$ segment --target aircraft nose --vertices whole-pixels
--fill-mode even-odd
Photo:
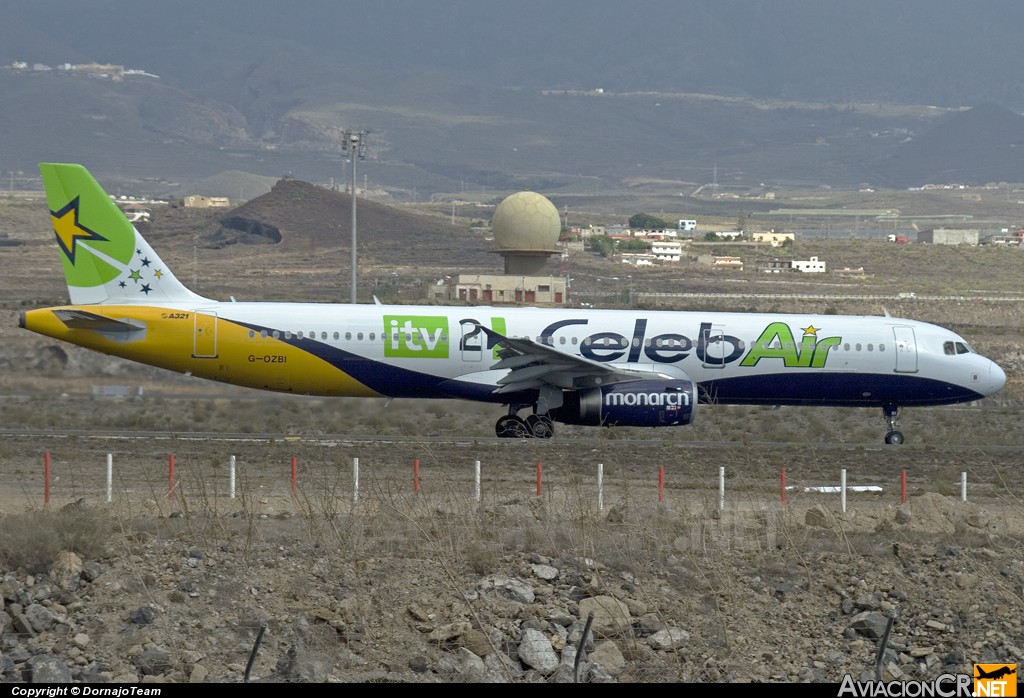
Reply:
[[[1004,387],[1006,380],[1006,373],[999,365],[994,362],[991,362],[989,374],[990,389],[989,392],[991,394],[997,392]]]

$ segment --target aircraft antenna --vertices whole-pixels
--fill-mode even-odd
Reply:
[[[357,300],[357,191],[356,164],[357,160],[366,160],[366,137],[368,132],[364,130],[356,131],[348,129],[343,132],[342,151],[348,153],[351,164],[351,296],[350,303],[355,304]]]

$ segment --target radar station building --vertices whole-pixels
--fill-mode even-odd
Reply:
[[[561,229],[561,222],[557,209],[546,197],[534,192],[524,191],[507,196],[496,208],[492,218],[491,226],[497,247],[496,253],[503,258],[504,274],[459,274],[452,281],[431,287],[429,295],[432,301],[454,301],[472,304],[516,304],[561,305],[568,301],[568,283],[566,277],[547,274],[548,258],[562,253],[558,246]]]

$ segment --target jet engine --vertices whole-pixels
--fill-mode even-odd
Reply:
[[[684,425],[692,423],[697,403],[697,386],[690,380],[674,379],[670,380],[641,380],[625,382],[564,393],[563,403],[560,407],[550,410],[548,414],[553,420],[567,424],[591,426],[642,426],[651,427]]]

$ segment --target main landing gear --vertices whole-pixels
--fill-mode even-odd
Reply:
[[[883,414],[888,426],[888,430],[885,439],[885,444],[899,445],[904,443],[904,436],[902,432],[898,430],[899,423],[898,420],[899,407],[895,405],[885,405],[883,408]]]
[[[524,419],[515,414],[525,406],[521,405],[509,405],[509,414],[501,416],[497,421],[495,427],[496,436],[500,438],[538,438],[547,439],[552,437],[554,433],[553,421],[546,415],[530,414]]]

